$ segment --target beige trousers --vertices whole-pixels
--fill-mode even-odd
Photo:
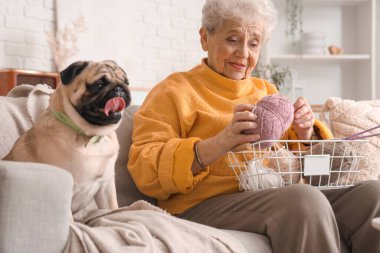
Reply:
[[[253,192],[241,192],[213,197],[177,216],[185,219],[219,228],[245,231],[258,233],[270,237],[274,253],[340,253],[340,238],[351,248],[353,253],[380,253],[380,232],[371,227],[371,218],[380,216],[380,183],[376,181],[366,181],[349,188],[320,191],[308,185],[299,184],[275,189],[270,189]]]

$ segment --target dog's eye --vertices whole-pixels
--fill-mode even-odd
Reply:
[[[87,85],[87,90],[92,93],[96,93],[100,91],[105,85],[105,82],[101,79],[100,79],[96,81],[91,84]]]
[[[94,88],[98,89],[99,91],[104,85],[104,83],[102,79],[101,79],[99,80],[98,80],[93,84]]]

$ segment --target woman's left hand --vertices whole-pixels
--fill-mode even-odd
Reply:
[[[315,120],[311,107],[304,97],[299,97],[294,104],[294,112],[293,127],[297,134],[299,139],[305,140],[309,140],[312,137],[313,133],[313,127]]]

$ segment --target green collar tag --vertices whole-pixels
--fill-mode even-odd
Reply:
[[[104,137],[102,136],[95,136],[91,137],[88,144],[94,144],[100,142],[100,140]]]
[[[86,146],[89,144],[93,144],[97,143],[101,140],[103,136],[87,136],[82,129],[75,124],[67,115],[62,112],[58,112],[52,109],[51,111],[54,117],[59,121],[65,125],[69,127],[74,130],[74,131],[80,135],[90,138],[89,142]]]

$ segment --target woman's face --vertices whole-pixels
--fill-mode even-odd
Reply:
[[[223,22],[222,28],[218,31],[212,34],[207,33],[205,29],[201,28],[200,32],[201,38],[202,48],[208,52],[207,62],[208,66],[218,73],[230,79],[239,80],[249,77],[258,60],[261,46],[263,31],[263,27],[260,23],[248,25],[240,24],[230,20],[228,20]]]

